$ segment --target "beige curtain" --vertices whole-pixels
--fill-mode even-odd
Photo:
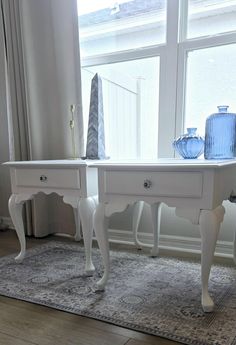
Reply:
[[[1,14],[3,27],[5,47],[4,48],[6,65],[6,88],[7,104],[9,136],[9,155],[11,160],[31,160],[28,125],[28,118],[26,102],[26,96],[24,72],[23,61],[22,38],[20,27],[19,6],[19,1],[13,0],[1,0]],[[32,212],[31,203],[27,202],[23,211],[23,215],[25,222],[26,231],[31,234],[32,230]]]
[[[1,0],[5,19],[4,23],[6,30],[7,60],[11,110],[10,134],[13,139],[11,145],[13,153],[11,158],[20,160],[51,159],[63,159],[72,157],[72,149],[70,129],[69,124],[71,103],[76,105],[76,143],[78,156],[84,155],[83,138],[83,125],[82,110],[79,45],[77,7],[77,0]],[[33,202],[33,211],[28,212],[28,223],[33,225],[28,227],[27,234],[33,234],[40,237],[55,232],[64,232],[73,233],[75,229],[73,212],[70,206],[64,204],[60,198],[54,195],[46,196],[38,194]]]

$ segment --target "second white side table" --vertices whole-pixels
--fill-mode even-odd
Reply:
[[[89,276],[94,270],[94,266],[91,259],[91,249],[93,229],[93,215],[97,201],[97,169],[89,169],[89,162],[82,160],[44,160],[42,161],[15,161],[3,163],[4,165],[9,166],[10,170],[12,190],[12,194],[9,200],[9,212],[20,242],[20,253],[15,259],[18,261],[22,261],[25,255],[26,248],[26,244],[24,226],[22,216],[22,207],[25,201],[30,200],[38,193],[42,192],[46,194],[55,193],[63,197],[63,201],[73,207],[75,216],[76,230],[75,239],[80,240],[80,229],[79,225],[81,221],[86,256],[85,271]]]
[[[24,226],[22,216],[22,208],[25,201],[33,199],[34,195],[40,192],[47,194],[56,193],[63,197],[63,201],[73,207],[75,217],[76,229],[75,240],[80,240],[80,223],[81,221],[85,251],[86,260],[85,265],[85,273],[90,276],[94,270],[94,266],[92,262],[91,254],[93,230],[93,215],[98,202],[97,199],[98,187],[97,168],[90,168],[94,163],[94,161],[78,160],[43,160],[41,161],[10,161],[3,164],[10,167],[12,194],[9,200],[9,210],[20,244],[20,254],[14,259],[19,262],[23,260],[26,252],[26,244]],[[136,204],[133,213],[133,230],[135,242],[138,247],[143,244],[136,239],[143,207],[143,203],[141,202]]]

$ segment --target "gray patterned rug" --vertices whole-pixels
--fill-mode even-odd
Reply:
[[[236,272],[234,267],[230,267],[217,265],[213,266],[210,282],[210,292],[216,303],[216,308],[213,313],[203,314],[200,304],[200,266],[199,262],[163,257],[153,258],[141,253],[131,253],[116,251],[111,251],[111,274],[106,290],[102,292],[94,292],[94,285],[101,275],[102,271],[101,258],[98,250],[94,250],[93,258],[96,268],[95,277],[85,277],[83,273],[84,263],[84,251],[82,247],[75,243],[70,244],[58,242],[50,242],[50,243],[28,250],[25,260],[20,264],[15,264],[13,254],[0,259],[0,294],[6,296],[15,298],[108,322],[117,325],[174,340],[185,344],[204,345],[236,345]]]

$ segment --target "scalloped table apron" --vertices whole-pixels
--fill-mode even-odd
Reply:
[[[105,267],[103,278],[96,284],[99,291],[105,288],[109,274],[109,249],[107,231],[107,218],[115,212],[123,211],[127,206],[141,200],[150,204],[154,227],[160,228],[159,216],[161,202],[176,209],[176,215],[188,219],[194,224],[199,224],[202,242],[201,252],[202,307],[205,312],[211,312],[214,307],[214,303],[208,292],[208,281],[220,225],[223,220],[225,211],[222,202],[229,199],[234,202],[236,193],[236,160],[206,160],[194,159],[190,160],[184,159],[158,159],[152,162],[146,163],[139,162],[127,163],[98,162],[92,166],[98,168],[99,194],[99,203],[94,214],[94,223],[95,231]],[[158,251],[158,243],[159,231],[153,233],[157,244],[154,252],[155,256]]]

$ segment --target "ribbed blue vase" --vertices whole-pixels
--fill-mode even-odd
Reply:
[[[231,159],[236,157],[236,114],[228,112],[228,106],[218,106],[218,112],[211,115],[206,119],[205,132],[205,140],[204,155],[205,159]]]
[[[200,136],[196,134],[197,128],[187,128],[187,133],[181,136],[173,142],[173,146],[176,151],[185,159],[195,159],[199,157],[203,152],[204,148],[204,139]]]

